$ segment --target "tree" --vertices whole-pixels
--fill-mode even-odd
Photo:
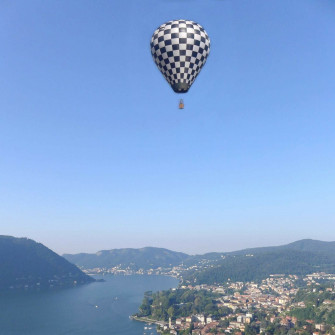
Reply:
[[[245,335],[257,335],[258,333],[256,327],[253,326],[249,324],[248,323],[245,327]]]
[[[175,312],[175,310],[173,306],[169,307],[167,311],[169,318],[172,318],[170,319],[174,318]]]
[[[145,296],[140,307],[139,306],[140,316],[149,316],[151,313],[151,306],[150,302],[151,302],[147,296]]]

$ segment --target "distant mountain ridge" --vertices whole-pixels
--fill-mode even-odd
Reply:
[[[328,242],[310,239],[303,239],[285,245],[265,247],[261,247],[251,248],[230,252],[226,254],[238,254],[257,253],[257,254],[261,253],[278,251],[283,250],[291,250],[304,251],[322,253],[331,253],[331,252],[335,253],[335,242]]]
[[[236,281],[257,281],[265,278],[272,274],[287,274],[304,275],[315,272],[335,273],[335,242],[326,242],[309,239],[304,239],[286,245],[269,247],[252,248],[226,253],[224,259],[219,261],[213,268],[205,269],[198,271],[190,271],[184,278],[187,282],[194,283],[203,283],[210,284],[227,281],[229,279]]]
[[[43,245],[27,238],[17,238],[9,236],[0,236],[0,289],[17,288],[47,287],[54,286],[60,287],[65,286],[72,286],[76,284],[82,284],[94,281],[95,280],[85,274],[75,266]]]
[[[146,269],[162,267],[169,267],[178,265],[188,258],[188,255],[180,252],[176,252],[162,248],[147,247],[138,249],[129,248],[121,249],[103,250],[93,254],[82,253],[73,255],[69,254],[65,254],[63,255],[68,261],[86,269],[88,268],[92,269],[97,267],[108,268],[114,267],[121,264],[124,267],[130,267],[134,269],[142,268]]]
[[[165,249],[149,247],[140,249],[114,249],[101,251],[95,254],[88,254],[64,255],[65,258],[83,268],[110,268],[119,265],[136,269],[143,268],[143,270],[177,266],[182,264],[186,267],[195,267],[183,275],[184,279],[190,282],[207,283],[222,282],[229,278],[233,280],[257,280],[265,278],[269,275],[277,273],[301,275],[319,271],[335,272],[335,242],[326,242],[309,239],[303,239],[286,245],[254,248],[250,248],[231,252],[225,252],[217,253],[213,252],[202,255],[190,255]],[[211,263],[209,268],[201,265]]]
[[[184,277],[186,282],[201,284],[210,284],[226,282],[227,280],[238,281],[258,281],[266,278],[273,274],[296,275],[304,275],[317,272],[335,273],[335,259],[334,255],[329,255],[321,253],[293,250],[288,249],[272,252],[259,253],[252,256],[240,255],[233,256],[229,255],[223,260],[210,268],[193,271],[188,272]]]

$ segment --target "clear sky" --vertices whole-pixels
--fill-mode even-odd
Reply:
[[[155,246],[193,253],[236,250],[240,248],[282,244],[303,238],[335,240],[335,2],[331,0],[112,0],[87,1],[1,0],[0,8],[0,234],[33,238],[59,253],[93,252],[110,248]],[[183,95],[185,110],[177,109],[179,96],[174,93],[157,69],[151,57],[149,44],[152,33],[160,24],[172,19],[191,19],[203,25],[211,39],[211,53],[205,66],[187,95]]]

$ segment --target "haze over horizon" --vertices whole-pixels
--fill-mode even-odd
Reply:
[[[0,4],[0,40],[2,47],[0,58],[0,234],[18,237],[27,237],[42,243],[59,254],[86,252],[92,253],[105,249],[152,246],[195,254],[283,244],[306,238],[328,241],[335,240],[335,130],[335,44],[335,2],[330,0],[293,1],[287,0],[188,0],[108,1],[54,2],[18,0],[14,2],[4,1]],[[173,92],[155,66],[150,53],[150,38],[155,29],[166,21],[179,18],[191,19],[203,25],[211,39],[211,55],[189,92],[184,96],[185,110],[177,109],[179,96]]]
[[[169,246],[165,246],[157,245],[155,246],[151,245],[137,246],[111,247],[101,248],[97,250],[91,250],[89,251],[85,250],[81,250],[74,252],[61,252],[54,250],[57,254],[61,255],[68,254],[78,254],[82,253],[93,254],[103,251],[123,249],[135,249],[154,248],[158,248],[167,249],[176,252],[181,252],[190,255],[199,255],[214,252],[220,253],[223,252],[229,252],[238,251],[246,249],[266,247],[272,247],[281,246],[304,240],[310,240],[331,243],[335,242],[330,240],[317,240],[310,238],[305,238],[297,240],[277,244],[251,245],[237,248],[217,250],[205,250],[201,252],[197,249],[193,252],[189,251],[189,249],[182,250],[170,248]],[[44,243],[40,241],[35,241],[42,244]],[[22,236],[18,238],[27,238]],[[47,245],[44,246],[48,247]]]

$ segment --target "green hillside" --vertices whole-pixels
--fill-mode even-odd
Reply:
[[[196,255],[192,256],[182,253],[159,248],[125,249],[117,249],[101,251],[95,254],[63,255],[67,260],[83,268],[111,268],[119,265],[123,268],[128,267],[135,270],[141,268],[145,269],[168,268],[182,264],[185,270],[183,278],[192,283],[220,283],[228,279],[240,281],[251,280],[259,280],[265,278],[271,274],[292,274],[303,275],[318,271],[324,271],[330,273],[335,273],[335,242],[328,242],[306,239],[280,246],[263,247],[246,249],[232,252],[218,253],[213,252],[202,255]],[[186,271],[190,267],[194,269]]]
[[[67,260],[83,268],[93,268],[97,267],[106,268],[110,268],[121,264],[124,267],[129,267],[133,269],[137,269],[141,268],[146,269],[155,269],[159,267],[169,267],[178,265],[189,257],[187,254],[176,252],[161,248],[145,247],[147,248],[135,249],[130,248],[120,249],[106,250],[98,252],[95,254],[86,254],[84,253],[72,255],[68,254],[63,255]]]
[[[335,254],[331,253],[326,253],[303,251],[283,248],[273,251],[269,251],[263,248],[263,252],[258,251],[253,254],[234,254],[228,255],[222,260],[212,267],[198,271],[190,271],[184,277],[186,282],[201,284],[208,284],[221,283],[225,282],[229,279],[233,281],[256,281],[264,279],[272,274],[288,274],[305,275],[310,273],[323,271],[327,273],[335,273]]]
[[[296,241],[288,244],[279,246],[263,247],[245,249],[228,253],[225,253],[230,255],[253,254],[262,254],[270,252],[274,252],[284,250],[288,250],[305,251],[325,254],[329,254],[335,253],[335,242],[326,242],[317,240],[309,239],[304,239],[302,240]]]
[[[0,289],[31,287],[70,286],[87,283],[95,280],[85,274],[75,266],[43,245],[27,238],[16,238],[8,236],[0,236]]]

